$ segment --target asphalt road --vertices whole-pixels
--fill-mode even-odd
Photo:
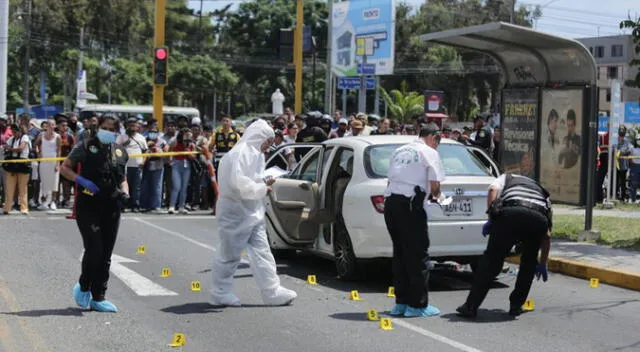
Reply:
[[[246,263],[238,270],[235,288],[244,305],[240,308],[214,308],[207,304],[212,256],[217,242],[215,218],[208,216],[163,216],[125,215],[114,253],[119,256],[114,275],[113,264],[108,297],[121,311],[113,314],[84,311],[75,307],[70,291],[79,275],[82,244],[75,223],[60,216],[34,214],[28,219],[18,216],[0,216],[0,351],[167,351],[176,349],[167,346],[175,332],[184,333],[187,341],[182,351],[540,351],[640,351],[640,293],[605,285],[592,289],[587,281],[551,274],[548,283],[535,283],[529,298],[535,299],[535,310],[512,320],[507,314],[508,296],[516,277],[506,274],[495,283],[475,323],[455,317],[455,308],[465,300],[471,277],[470,273],[441,273],[433,275],[431,302],[442,310],[442,316],[430,318],[393,319],[394,331],[382,331],[377,323],[366,320],[366,310],[375,309],[382,315],[392,307],[393,299],[385,296],[391,279],[387,262],[369,265],[366,281],[348,284],[337,279],[330,261],[301,254],[291,259],[278,261],[278,269],[284,286],[297,290],[299,297],[291,307],[264,307]],[[359,290],[362,301],[348,300],[349,290]],[[201,281],[202,292],[192,292],[190,283],[195,280]],[[305,282],[308,274],[317,275],[318,285],[312,286]],[[166,279],[159,276],[163,267],[171,268],[172,275]],[[137,254],[138,245],[146,246],[146,254]],[[147,296],[143,294],[165,294],[165,296]]]

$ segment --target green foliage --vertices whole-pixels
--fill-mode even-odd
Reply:
[[[625,20],[620,23],[620,29],[626,28],[631,29],[632,38],[635,45],[635,51],[636,55],[640,55],[640,18],[635,20],[629,19]],[[640,59],[633,59],[630,63],[631,66],[638,66],[638,72],[634,78],[636,79],[625,82],[628,86],[636,87],[640,87]]]
[[[421,116],[424,111],[424,96],[414,91],[408,91],[408,84],[404,81],[400,84],[400,89],[394,89],[389,92],[387,92],[384,88],[380,90],[383,97],[388,106],[390,117],[406,123],[407,122],[411,122],[415,116]]]

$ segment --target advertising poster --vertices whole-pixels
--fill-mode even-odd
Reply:
[[[552,200],[576,204],[580,202],[581,189],[580,189],[582,154],[583,138],[582,134],[583,118],[583,90],[543,90],[542,99],[540,158],[540,183],[550,192]]]
[[[501,162],[504,172],[515,173],[535,179],[537,179],[535,172],[536,168],[537,142],[536,136],[538,135],[538,91],[535,87],[525,89],[507,89],[503,91],[503,104],[504,110],[502,120],[502,151]]]
[[[393,75],[394,65],[395,27],[395,0],[350,0],[333,4],[332,23],[332,70],[338,76],[356,76],[361,74],[378,75]],[[364,59],[363,55],[366,56],[366,63],[363,64]]]

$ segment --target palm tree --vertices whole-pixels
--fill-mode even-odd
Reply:
[[[408,93],[408,86],[405,80],[400,84],[400,89],[394,89],[388,92],[383,88],[380,88],[384,99],[388,107],[390,117],[396,119],[400,122],[411,122],[412,118],[417,115],[422,115],[424,111],[424,96],[414,91]]]

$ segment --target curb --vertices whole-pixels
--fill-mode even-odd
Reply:
[[[550,257],[548,261],[548,268],[550,271],[588,280],[592,278],[598,278],[600,282],[636,291],[640,291],[640,274],[619,270],[610,269],[594,264],[569,260],[564,258]],[[519,255],[518,257],[508,257],[506,261],[517,264],[521,263]]]

